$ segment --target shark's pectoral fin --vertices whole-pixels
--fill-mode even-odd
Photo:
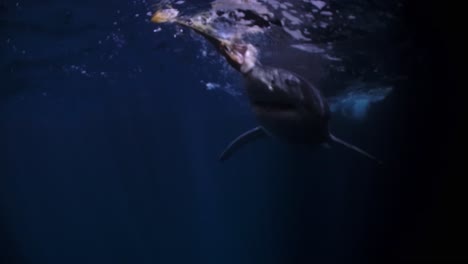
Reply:
[[[229,144],[220,156],[219,159],[221,161],[227,160],[232,154],[246,144],[253,141],[267,136],[266,132],[260,127],[255,127],[239,136]]]
[[[377,159],[377,158],[363,150],[357,147],[338,138],[331,134],[330,135],[330,140],[337,143],[342,145],[359,153],[375,161],[380,165],[383,165],[383,162]]]

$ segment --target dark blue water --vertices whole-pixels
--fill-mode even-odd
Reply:
[[[201,45],[187,36],[174,39],[172,30],[152,31],[158,27],[147,22],[150,3],[138,1],[115,1],[103,3],[92,1],[6,1],[0,3],[0,263],[205,263],[398,263],[401,259],[462,258],[462,253],[452,238],[462,233],[457,222],[449,221],[459,212],[451,210],[462,198],[448,189],[448,176],[455,174],[451,148],[456,145],[455,133],[459,119],[455,115],[458,106],[454,102],[455,87],[451,85],[449,62],[448,43],[440,35],[442,28],[428,20],[433,17],[426,12],[416,19],[411,6],[403,18],[417,48],[411,65],[402,65],[411,78],[379,105],[360,123],[341,118],[334,119],[333,126],[341,136],[387,161],[389,165],[382,169],[358,155],[340,147],[309,151],[295,150],[267,140],[250,145],[226,163],[218,163],[217,157],[230,140],[256,124],[241,96],[234,97],[220,90],[208,91],[202,81],[219,80],[219,64],[205,62],[196,57]],[[238,86],[238,76],[221,77]]]

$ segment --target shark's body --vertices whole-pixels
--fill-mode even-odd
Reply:
[[[283,69],[267,67],[258,64],[246,71],[241,71],[245,80],[245,89],[254,113],[260,126],[246,132],[233,141],[220,156],[220,160],[226,160],[246,143],[269,136],[289,144],[314,145],[327,144],[331,142],[335,142],[357,151],[362,154],[381,163],[377,159],[362,150],[333,136],[329,131],[330,112],[329,105],[319,90],[306,80],[292,72]]]
[[[303,144],[312,145],[324,143],[329,139],[328,122],[330,115],[329,107],[321,95],[319,90],[316,89],[302,78],[288,71],[282,69],[256,66],[249,71],[243,74],[245,78],[245,89],[253,111],[260,126],[248,131],[233,141],[223,153],[219,159],[226,160],[238,149],[243,145],[258,138],[269,136],[283,142],[291,144]]]

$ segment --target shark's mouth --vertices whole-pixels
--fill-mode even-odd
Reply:
[[[296,108],[294,104],[286,102],[282,102],[276,101],[278,102],[272,101],[265,101],[257,100],[252,103],[252,104],[256,109],[268,112],[296,112]]]

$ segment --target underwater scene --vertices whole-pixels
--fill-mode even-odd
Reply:
[[[406,263],[413,261],[468,260],[463,244],[456,243],[452,235],[462,237],[459,210],[450,210],[463,201],[448,184],[449,175],[456,175],[456,156],[459,106],[455,82],[454,48],[444,33],[442,6],[428,2],[389,0],[121,0],[112,1],[2,0],[0,8],[0,263],[72,263],[240,264],[283,263]]]

